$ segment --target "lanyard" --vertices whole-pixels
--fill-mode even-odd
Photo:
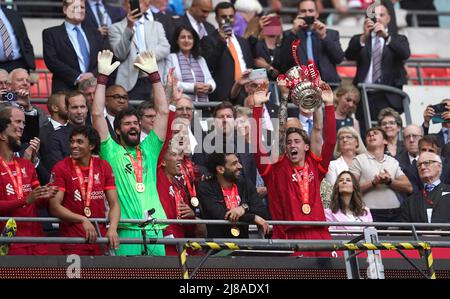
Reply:
[[[227,195],[225,190],[222,187],[222,191],[225,201],[228,211],[238,206],[240,203],[237,197],[238,193],[237,186],[236,184],[233,184],[233,186],[231,190],[231,195]]]
[[[300,193],[300,197],[302,204],[302,210],[304,214],[309,214],[311,211],[311,207],[309,203],[309,183],[308,179],[309,175],[309,167],[307,163],[305,161],[305,164],[303,168],[302,177],[300,175],[296,168],[294,168],[294,172],[295,172]]]
[[[11,170],[5,161],[1,158],[0,157],[0,162],[7,172],[13,184],[14,190],[16,195],[19,200],[23,199],[23,179],[21,170],[17,161],[13,158],[13,162],[15,167],[17,180],[16,179],[13,175]]]
[[[126,149],[123,145],[122,145],[130,159],[136,176],[136,181],[138,184],[143,182],[143,175],[142,158],[142,154],[138,145],[136,148],[136,157],[137,161],[134,160],[132,156]]]
[[[181,165],[181,171],[187,186],[189,193],[191,197],[196,197],[196,189],[194,184],[191,184],[190,178],[184,166],[185,165]],[[188,170],[190,173],[189,169]],[[186,167],[188,167],[187,165]]]
[[[87,189],[85,184],[84,181],[84,177],[81,170],[79,166],[74,159],[72,159],[72,163],[75,170],[76,174],[77,175],[82,199],[85,207],[89,208],[90,207],[91,199],[91,195],[93,187],[94,180],[93,175],[93,160],[95,160],[91,157],[89,164]]]

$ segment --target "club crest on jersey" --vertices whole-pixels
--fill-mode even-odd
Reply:
[[[172,184],[169,188],[169,192],[170,196],[174,197],[175,196],[175,192],[173,187]]]
[[[94,179],[95,183],[98,183],[96,184],[100,183],[99,174],[100,173],[96,173],[95,175],[94,173]]]

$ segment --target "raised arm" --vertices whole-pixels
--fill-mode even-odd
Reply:
[[[149,76],[150,81],[152,85],[156,115],[153,130],[159,138],[163,141],[165,140],[168,119],[169,111],[169,107],[165,92],[164,87],[162,86],[155,55],[153,52],[142,52],[137,58],[134,66],[147,73]]]
[[[98,72],[99,74],[97,78],[98,83],[96,88],[95,95],[92,107],[92,116],[93,126],[98,132],[102,141],[108,140],[109,135],[109,131],[107,123],[104,115],[105,103],[105,95],[106,85],[108,80],[108,76],[121,64],[117,61],[111,64],[113,56],[112,52],[108,50],[103,50],[98,53]]]
[[[322,98],[325,105],[325,114],[324,129],[323,136],[325,136],[321,152],[321,158],[320,165],[319,169],[321,174],[320,179],[324,177],[327,172],[329,164],[332,158],[333,152],[336,142],[336,121],[334,112],[333,97],[333,93],[329,85],[322,81],[320,87],[322,90]]]

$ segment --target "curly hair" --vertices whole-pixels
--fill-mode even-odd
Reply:
[[[341,176],[345,174],[349,174],[351,178],[353,186],[353,191],[351,199],[349,204],[349,208],[355,216],[362,216],[368,213],[365,210],[359,183],[358,182],[353,174],[349,171],[342,171],[338,176],[335,184],[333,190],[331,197],[331,203],[330,208],[333,213],[337,213],[340,210],[345,212],[346,207],[345,207],[340,195],[339,188],[339,180]]]

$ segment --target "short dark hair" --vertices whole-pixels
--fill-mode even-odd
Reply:
[[[71,98],[81,95],[85,100],[87,106],[87,101],[85,96],[81,91],[75,90],[67,93],[66,94],[65,99],[65,103],[68,110],[69,106],[69,102]]]
[[[207,164],[206,166],[208,171],[213,175],[217,175],[217,172],[216,167],[219,166],[225,166],[226,162],[226,157],[229,155],[236,154],[233,152],[224,152],[222,153],[218,152],[214,152],[209,155],[208,154]],[[222,147],[225,148],[225,147],[226,146]]]
[[[136,109],[132,107],[131,107],[129,108],[128,108],[119,112],[116,116],[113,123],[114,127],[114,130],[120,129],[121,121],[124,117],[129,116],[136,116],[138,120],[140,119],[138,113]]]
[[[441,153],[441,147],[436,137],[432,135],[425,135],[418,141],[419,152],[422,146],[424,142],[425,143],[431,144],[431,145],[436,147],[437,149],[437,154],[440,155]]]
[[[301,136],[305,144],[310,144],[310,139],[308,135],[305,130],[295,127],[291,127],[286,130],[286,142],[287,140],[287,139],[290,134],[297,133]]]
[[[53,112],[52,107],[56,103],[57,99],[61,96],[63,96],[65,100],[65,98],[67,93],[64,91],[59,91],[55,93],[54,93],[50,96],[48,98],[47,104],[47,108],[50,114],[51,113]],[[66,105],[67,107],[67,104]]]
[[[154,109],[154,104],[152,102],[148,101],[142,101],[136,108],[139,118],[142,118],[146,109]]]
[[[231,109],[233,113],[233,117],[236,118],[236,110],[231,102],[227,101],[223,101],[223,102],[216,106],[213,111],[213,117],[216,117],[218,111],[220,110],[227,109]]]
[[[215,11],[215,15],[217,16],[220,9],[224,9],[233,8],[234,11],[236,11],[234,5],[232,3],[228,2],[221,2],[217,4],[214,10]]]
[[[3,133],[11,122],[12,121],[8,118],[1,117],[0,120],[0,133]]]
[[[192,56],[196,59],[200,56],[200,41],[199,37],[197,33],[191,26],[182,25],[178,27],[177,28],[173,36],[172,45],[172,53],[178,53],[180,50],[178,43],[178,39],[183,29],[191,33],[193,37],[193,47],[191,51]]]
[[[90,126],[81,125],[74,128],[70,135],[70,139],[74,136],[79,134],[84,136],[88,139],[89,143],[89,144],[94,145],[94,147],[92,151],[93,154],[99,154],[100,150],[100,138],[99,134],[96,129],[95,129]]]
[[[386,133],[382,128],[378,126],[375,126],[371,128],[366,131],[365,139],[366,137],[367,139],[367,135],[368,136],[370,132],[375,131],[380,131],[382,135],[384,140],[387,140],[388,138]]]

